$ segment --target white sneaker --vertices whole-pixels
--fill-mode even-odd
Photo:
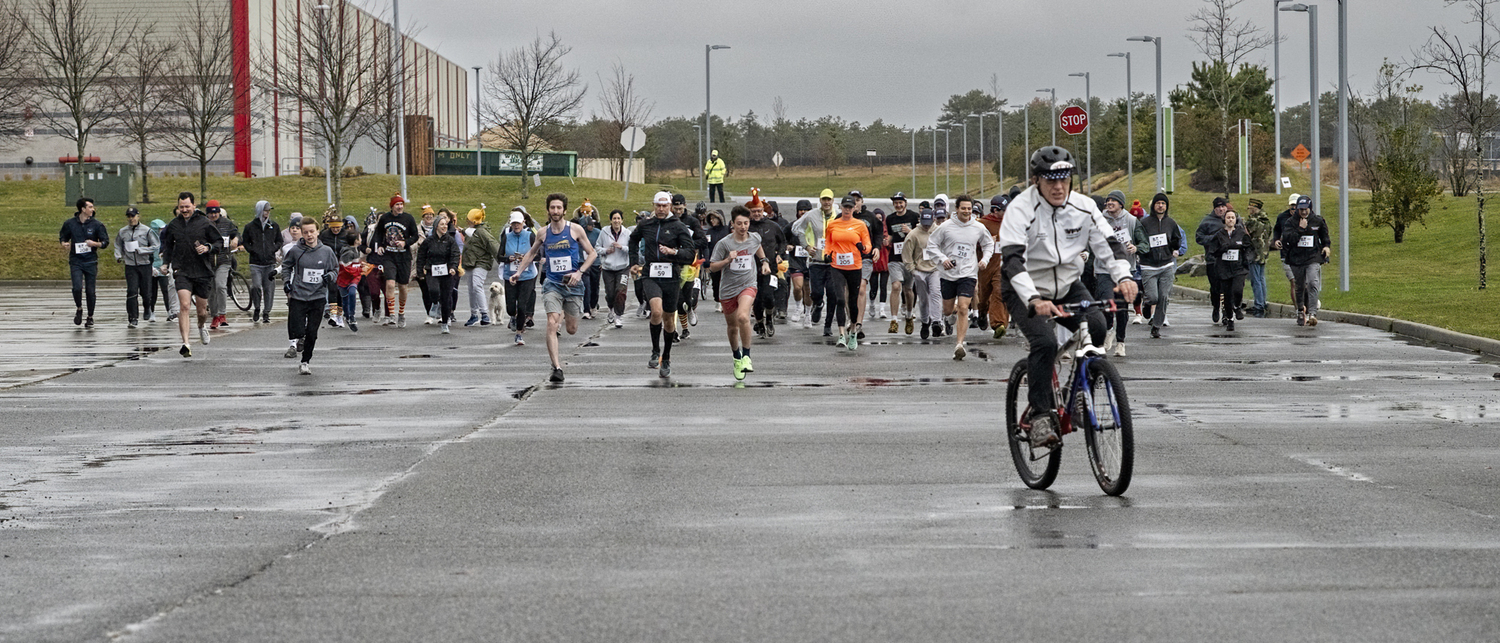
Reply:
[[[716,301],[715,306],[715,312],[717,312],[722,313],[722,304]]]
[[[615,329],[619,329],[623,327],[623,320],[617,316],[613,321]]]
[[[199,326],[199,332],[201,344],[206,345],[210,344],[210,338],[209,331],[207,327]]]
[[[1141,314],[1137,313],[1132,316],[1130,324],[1137,325],[1145,323],[1145,318]]]
[[[889,319],[888,303],[880,303],[878,306],[879,317],[882,319]]]
[[[1163,326],[1168,327],[1172,326],[1171,325],[1168,317],[1164,315],[1163,318]]]
[[[697,326],[697,320],[696,313],[695,309],[690,309],[687,315],[688,322],[689,326]]]
[[[1113,355],[1117,357],[1123,357],[1127,356],[1125,343],[1119,341],[1114,347]]]
[[[435,318],[429,315],[425,318],[424,325],[434,325],[436,322]]]
[[[954,360],[961,361],[965,358],[967,354],[966,349],[963,343],[959,343],[955,345],[954,354]]]
[[[1105,344],[1103,348],[1104,353],[1108,354],[1112,350],[1116,343],[1116,339],[1113,332],[1107,333]]]
[[[300,362],[298,369],[299,373],[303,375],[311,375],[310,365],[306,362]]]

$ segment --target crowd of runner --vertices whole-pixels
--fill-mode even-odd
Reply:
[[[753,372],[752,343],[775,338],[778,326],[822,332],[839,349],[853,352],[882,319],[885,333],[951,339],[955,361],[968,356],[967,337],[975,329],[1002,339],[1014,323],[1024,331],[1035,358],[1045,352],[1038,324],[1056,311],[1036,303],[1125,298],[1125,306],[1100,318],[1095,342],[1103,352],[1125,357],[1127,327],[1146,324],[1153,339],[1168,325],[1168,300],[1188,235],[1171,215],[1169,198],[1158,192],[1145,208],[1117,190],[1100,199],[1072,192],[1072,155],[1050,146],[1033,155],[1031,184],[985,200],[940,194],[911,206],[903,192],[891,195],[891,212],[867,208],[860,190],[838,196],[829,188],[786,209],[753,190],[747,202],[724,211],[701,202],[690,212],[683,194],[656,193],[651,212],[602,212],[586,199],[575,207],[564,193],[545,197],[545,219],[539,223],[523,205],[511,209],[501,230],[491,231],[483,204],[464,215],[423,204],[414,217],[402,195],[392,196],[384,213],[372,208],[362,222],[331,207],[319,217],[292,212],[283,230],[267,201],[256,202],[251,220],[240,227],[216,200],[199,209],[193,193],[180,193],[172,220],[143,223],[138,209],[126,209],[126,224],[112,236],[96,218],[93,200],[82,198],[58,237],[69,258],[77,326],[94,327],[98,254],[109,247],[125,269],[129,328],[157,320],[158,307],[179,325],[181,356],[191,357],[193,328],[203,346],[211,342],[210,330],[228,326],[228,279],[242,257],[248,262],[251,321],[269,324],[279,278],[288,316],[286,358],[299,358],[299,372],[308,373],[319,330],[325,325],[358,333],[360,323],[406,329],[410,287],[415,283],[425,323],[450,334],[461,289],[467,293],[467,328],[504,324],[518,347],[534,329],[539,292],[552,382],[564,381],[558,337],[599,314],[621,329],[631,313],[646,319],[652,347],[648,367],[669,378],[674,345],[690,338],[705,300],[724,315],[736,381]],[[1328,228],[1305,197],[1294,195],[1274,222],[1254,198],[1242,217],[1228,200],[1219,197],[1194,231],[1211,285],[1212,321],[1230,332],[1246,315],[1264,317],[1268,308],[1264,268],[1271,252],[1279,252],[1301,325],[1316,326],[1322,267],[1330,253]],[[1247,279],[1253,292],[1250,304],[1241,296]]]

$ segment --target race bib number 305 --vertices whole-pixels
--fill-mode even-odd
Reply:
[[[75,254],[87,254],[91,250],[86,242],[78,242],[73,244]]]
[[[1148,239],[1150,247],[1153,248],[1162,247],[1166,246],[1168,242],[1168,238],[1167,234],[1164,233],[1160,234],[1150,235]]]
[[[672,263],[658,262],[656,263],[651,263],[649,267],[649,276],[653,278],[672,278]]]
[[[808,257],[808,253],[805,247],[801,246],[796,246],[794,249],[794,256],[801,258],[805,258]]]

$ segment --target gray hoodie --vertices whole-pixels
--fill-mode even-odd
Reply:
[[[159,235],[146,223],[141,223],[134,226],[126,225],[118,230],[114,250],[115,258],[128,266],[149,266],[153,264],[155,253],[160,247]],[[132,246],[136,248],[133,252],[127,248]]]
[[[282,269],[288,298],[304,301],[317,301],[327,297],[328,288],[334,281],[340,266],[334,251],[325,244],[320,244],[312,249],[304,242],[299,242],[287,250],[282,260]]]

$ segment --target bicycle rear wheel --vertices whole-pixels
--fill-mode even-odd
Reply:
[[[1025,485],[1034,489],[1045,489],[1052,484],[1058,473],[1061,457],[1061,444],[1051,448],[1033,451],[1029,437],[1021,424],[1028,406],[1028,375],[1027,360],[1021,359],[1013,368],[1008,379],[1006,391],[1006,435],[1015,468]]]
[[[1073,415],[1075,426],[1081,424],[1084,429],[1090,464],[1099,485],[1107,495],[1120,496],[1130,485],[1133,469],[1133,432],[1130,408],[1123,381],[1114,366],[1104,359],[1093,359],[1087,366],[1087,389],[1078,391],[1076,409]]]
[[[250,299],[248,279],[237,271],[230,270],[227,286],[227,296],[241,312],[249,311],[252,303]]]

